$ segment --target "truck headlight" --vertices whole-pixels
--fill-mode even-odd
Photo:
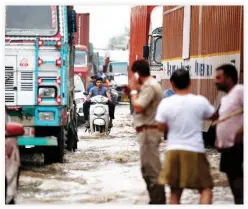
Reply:
[[[39,87],[39,96],[42,98],[55,98],[56,96],[56,88],[54,87]]]
[[[101,107],[96,107],[96,109],[95,107],[93,111],[95,115],[100,116],[104,114],[105,112],[105,108]]]
[[[54,113],[52,112],[40,112],[39,115],[39,120],[53,121],[54,119]]]

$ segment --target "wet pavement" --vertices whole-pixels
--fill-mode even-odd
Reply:
[[[49,165],[42,165],[42,155],[31,155],[22,157],[23,170],[21,174],[20,181],[19,192],[17,200],[17,204],[66,204],[70,203],[85,204],[115,203],[118,204],[146,204],[148,201],[148,195],[146,191],[146,186],[141,176],[139,158],[139,144],[135,136],[135,131],[132,126],[132,118],[129,113],[129,105],[121,105],[116,107],[116,118],[113,123],[114,127],[111,131],[109,136],[97,135],[91,135],[82,128],[79,131],[80,140],[78,146],[78,150],[74,153],[66,153],[64,165],[57,163]],[[210,163],[215,185],[213,192],[213,204],[234,204],[230,189],[228,185],[226,177],[218,171],[219,161],[219,154],[213,150],[207,149],[207,155]],[[182,204],[198,204],[199,200],[199,195],[197,191],[191,190],[184,190],[182,197]],[[160,148],[162,161],[164,158],[164,151],[166,146],[166,142],[162,142]],[[167,197],[170,191],[166,186]],[[31,160],[33,163],[27,163]]]

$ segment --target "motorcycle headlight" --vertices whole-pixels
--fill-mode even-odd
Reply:
[[[95,107],[93,111],[94,113],[94,114],[99,116],[104,114],[105,113],[105,109],[102,107],[96,107],[96,109]]]
[[[76,104],[83,103],[84,103],[85,99],[84,101],[84,98],[80,98],[75,100],[76,102]]]
[[[54,120],[54,113],[52,112],[40,112],[39,115],[39,120],[43,120],[50,121]]]

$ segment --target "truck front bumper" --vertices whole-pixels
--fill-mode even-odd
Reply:
[[[18,145],[21,146],[58,146],[58,143],[56,138],[54,137],[34,137],[28,136],[26,137],[18,137]]]

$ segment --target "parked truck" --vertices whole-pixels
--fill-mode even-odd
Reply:
[[[238,70],[240,83],[243,83],[243,6],[163,6],[163,11],[160,10],[162,18],[162,29],[160,34],[162,39],[161,61],[163,69],[158,80],[161,82],[163,89],[167,89],[171,87],[169,80],[170,76],[178,68],[183,67],[189,70],[191,75],[192,83],[191,91],[196,94],[200,94],[206,97],[218,109],[223,93],[217,92],[214,81],[215,77],[215,68],[224,63],[230,63],[236,66]],[[149,60],[152,74],[154,73],[151,63],[151,57],[154,57],[154,48],[149,40],[149,36],[152,39],[153,34],[149,33],[149,26],[153,20],[151,15],[153,10],[158,7],[152,6],[141,6],[132,8],[131,15],[130,57],[130,67],[136,58],[145,58]],[[210,126],[213,121],[209,121],[204,124],[203,131],[207,132],[211,131]],[[158,43],[157,39],[155,37],[155,43]],[[155,28],[152,33],[156,30]]]
[[[90,14],[88,13],[77,13],[76,21],[77,23],[77,31],[74,38],[75,44],[75,50],[76,50],[75,54],[75,58],[74,73],[80,76],[82,79],[84,83],[85,88],[86,88],[88,84],[89,64],[89,49],[90,45],[89,40],[89,26]]]
[[[56,162],[63,162],[65,144],[70,151],[77,149],[77,130],[76,109],[74,99],[74,51],[73,36],[76,29],[75,19],[76,15],[72,6],[5,6],[6,15],[5,36],[5,103],[12,120],[23,124],[25,128],[25,135],[18,138],[18,144],[22,150],[26,151],[31,148],[44,153],[45,163]]]

